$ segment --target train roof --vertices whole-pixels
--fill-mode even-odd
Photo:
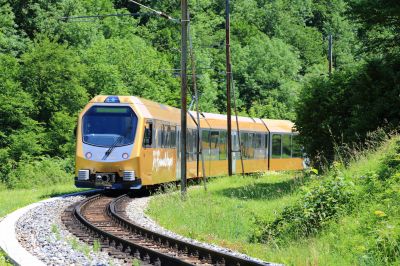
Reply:
[[[166,105],[149,100],[142,98],[134,96],[117,96],[119,100],[119,103],[132,104],[135,106],[137,112],[139,112],[141,117],[158,120],[168,121],[175,124],[180,124],[180,109],[167,105]],[[100,95],[93,98],[90,102],[93,103],[104,103],[108,96],[104,95]],[[187,117],[187,123],[189,128],[195,128],[196,124],[192,120],[188,114]]]
[[[180,124],[180,109],[135,96],[118,96],[119,101],[120,103],[133,104],[142,117],[152,119],[167,121],[176,124]],[[264,119],[238,116],[239,128],[246,131],[258,131],[265,132],[265,131],[281,133],[289,133],[294,132],[294,123],[288,120]],[[226,129],[226,122],[227,116],[223,114],[217,114],[204,112],[200,112],[200,125],[202,128],[219,129]],[[196,126],[192,118],[197,119],[197,112],[190,111],[187,117],[187,123],[189,128],[195,128]],[[101,95],[93,98],[90,102],[93,103],[104,103],[108,96]],[[236,117],[232,115],[232,130],[236,130]]]
[[[268,119],[262,119],[264,122],[268,127],[271,133],[272,132],[279,132],[283,133],[296,132],[294,123],[288,120],[284,120]]]

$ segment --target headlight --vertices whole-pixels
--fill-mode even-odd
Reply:
[[[85,155],[86,159],[91,159],[92,157],[92,153],[91,152],[87,152]]]
[[[135,171],[124,171],[123,174],[123,181],[134,181],[135,179]]]
[[[128,153],[123,153],[122,156],[123,159],[128,159],[129,155]]]
[[[89,180],[89,170],[79,170],[78,173],[78,180],[80,181],[84,181]]]

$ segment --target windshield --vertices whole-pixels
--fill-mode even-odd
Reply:
[[[93,106],[87,111],[83,117],[83,142],[87,144],[104,147],[109,147],[116,143],[116,146],[123,146],[132,144],[134,141],[137,123],[137,116],[129,106]]]

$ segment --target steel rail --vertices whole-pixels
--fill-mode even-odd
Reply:
[[[108,210],[113,220],[121,226],[137,234],[156,241],[168,246],[185,252],[190,255],[199,257],[200,259],[205,258],[209,259],[214,265],[225,265],[248,266],[257,266],[274,265],[270,263],[263,263],[253,260],[239,257],[214,250],[197,245],[188,242],[173,238],[169,236],[158,233],[135,224],[118,214],[117,210],[119,203],[128,197],[128,195],[122,195],[111,202],[108,207]]]
[[[100,198],[102,194],[97,194],[83,201],[74,208],[74,214],[77,219],[93,234],[100,238],[102,241],[106,241],[111,246],[115,247],[125,253],[130,254],[137,258],[140,256],[140,260],[141,259],[147,260],[156,265],[193,265],[179,259],[156,251],[152,249],[147,248],[109,233],[93,225],[86,219],[82,213],[85,208],[87,204]]]

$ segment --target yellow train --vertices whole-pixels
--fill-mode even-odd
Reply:
[[[79,116],[77,135],[76,156],[76,170],[75,185],[79,187],[125,189],[136,189],[157,184],[180,180],[180,109],[132,96],[97,96],[88,103]],[[287,120],[277,120],[240,117],[238,119],[243,160],[243,169],[244,173],[261,172],[272,170],[294,170],[303,168],[303,162],[301,148],[297,141],[297,133],[293,131],[293,123]],[[226,115],[207,113],[200,113],[200,135],[206,176],[226,175],[228,171],[227,160],[227,146]],[[196,140],[197,128],[195,120],[196,112],[189,112],[187,119],[188,123],[187,144],[187,178],[197,178],[203,176],[201,160],[197,164],[197,149]],[[232,117],[232,127],[233,173],[242,173],[242,167],[235,119]]]

